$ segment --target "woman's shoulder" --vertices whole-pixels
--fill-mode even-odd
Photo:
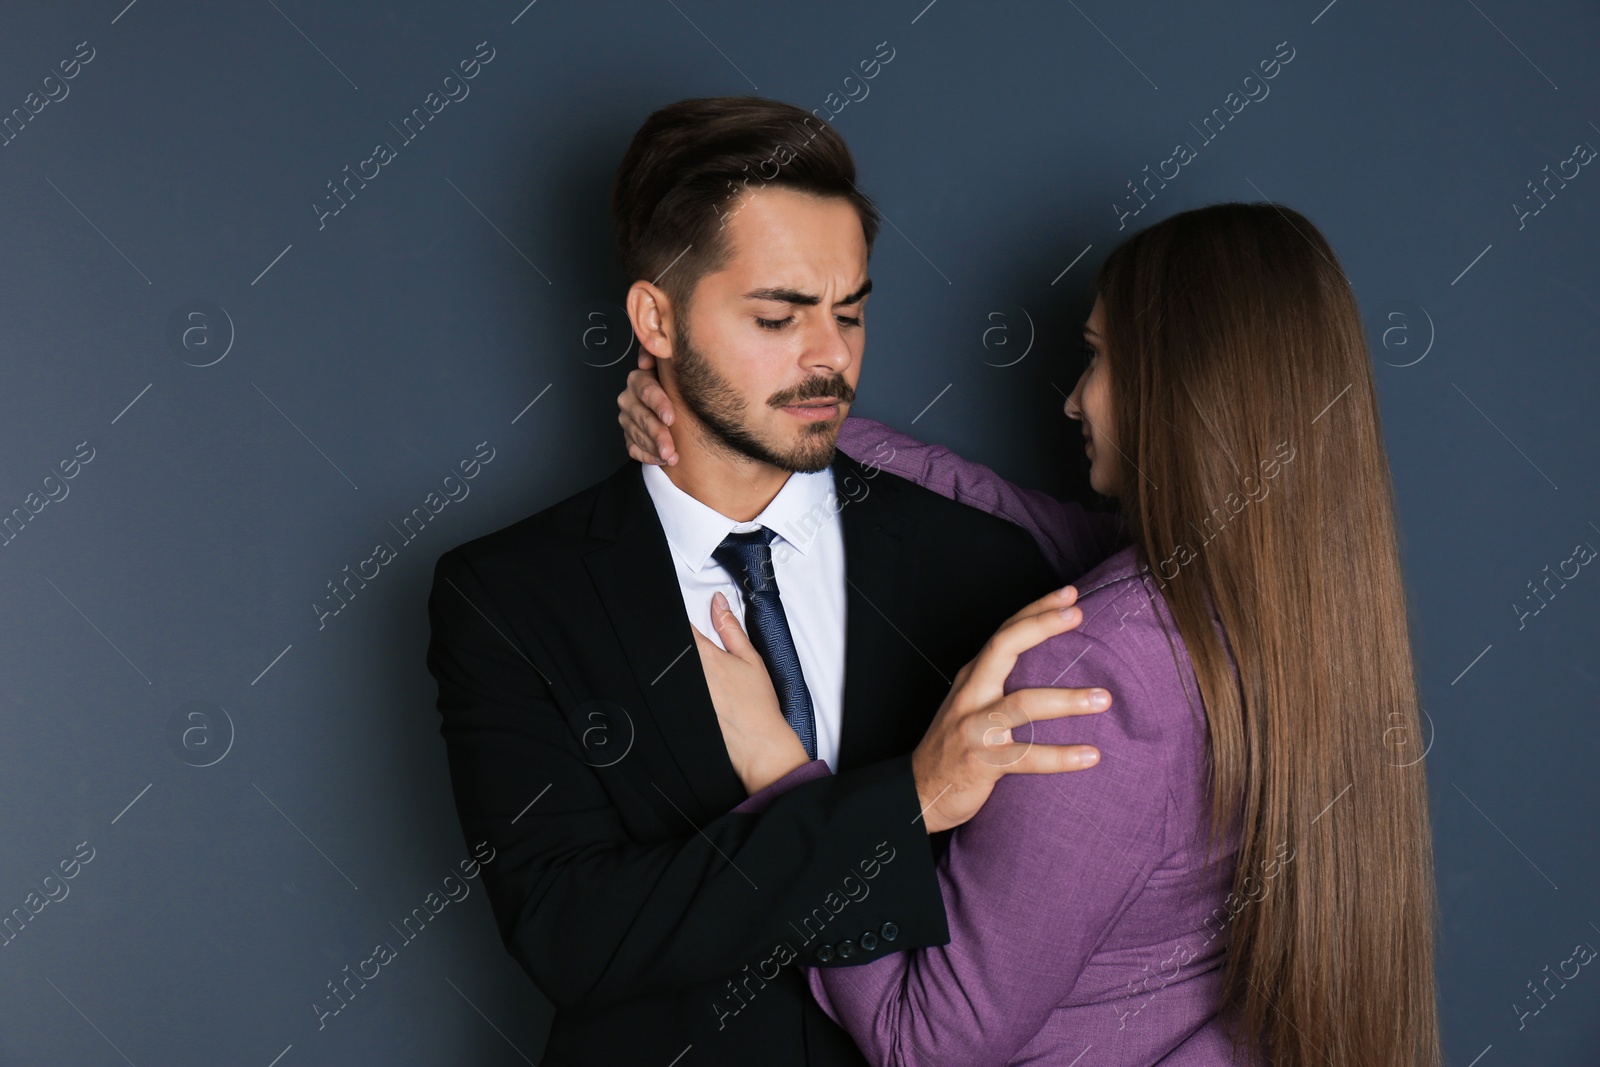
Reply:
[[[1073,583],[1078,591],[1080,604],[1093,597],[1099,603],[1126,595],[1134,585],[1155,585],[1149,568],[1140,563],[1136,546],[1128,545],[1107,557]]]
[[[1142,678],[1150,676],[1151,658],[1171,659],[1173,647],[1168,640],[1179,642],[1178,632],[1162,596],[1159,582],[1149,567],[1141,562],[1135,545],[1118,550],[1072,583],[1078,592],[1076,603],[1084,615],[1078,627],[1060,636],[1059,646],[1046,642],[1031,651],[1048,653],[1040,658],[1060,658],[1075,641],[1103,645],[1105,653],[1123,660],[1126,666]],[[1074,657],[1082,652],[1080,648],[1071,650]]]
[[[1186,750],[1194,746],[1204,734],[1198,691],[1184,643],[1164,603],[1156,577],[1138,559],[1136,549],[1132,545],[1113,554],[1074,583],[1083,617],[1078,627],[1049,638],[1022,653],[1004,685],[1006,693],[1022,688],[1099,686],[1112,692],[1112,707],[1107,713],[1038,723],[1037,740],[1055,742],[1054,734],[1112,733],[1118,740]]]

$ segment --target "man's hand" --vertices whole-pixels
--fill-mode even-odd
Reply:
[[[1093,746],[1022,743],[1012,741],[1011,729],[1029,721],[1101,712],[1110,706],[1110,694],[1101,689],[1030,688],[1003,695],[1003,684],[1020,653],[1049,637],[1077,627],[1083,615],[1074,605],[1078,591],[1070,585],[1029,604],[1006,621],[982,648],[977,657],[962,668],[922,741],[913,753],[913,772],[928,833],[956,827],[975,816],[1002,775],[1017,773],[1045,774],[1093,767],[1100,755]]]
[[[638,357],[638,369],[629,373],[626,388],[617,397],[619,409],[618,421],[622,428],[629,455],[637,461],[659,465],[674,465],[678,459],[669,427],[674,419],[673,405],[660,383],[655,367],[655,357],[641,348]]]

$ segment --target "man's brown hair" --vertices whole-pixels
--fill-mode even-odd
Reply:
[[[725,228],[743,192],[774,185],[818,196],[845,198],[858,210],[869,254],[880,223],[872,201],[855,186],[855,163],[843,139],[831,126],[793,105],[759,97],[718,97],[681,100],[653,112],[636,132],[614,175],[611,208],[620,258],[630,281],[647,280],[661,288],[681,314],[699,278],[724,266],[731,250]]]

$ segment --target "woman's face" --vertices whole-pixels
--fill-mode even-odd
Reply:
[[[1090,484],[1095,491],[1110,496],[1117,496],[1120,479],[1117,448],[1111,437],[1112,425],[1109,373],[1103,337],[1105,315],[1103,302],[1098,295],[1084,330],[1084,353],[1088,362],[1076,386],[1064,405],[1066,416],[1081,422],[1086,453],[1090,461]]]

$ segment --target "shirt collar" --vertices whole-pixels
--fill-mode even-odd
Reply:
[[[650,494],[670,546],[695,572],[704,568],[712,554],[731,531],[747,532],[761,525],[773,530],[777,537],[802,554],[807,554],[819,529],[828,522],[836,521],[835,490],[831,467],[818,472],[792,472],[777,494],[752,522],[736,522],[679,488],[657,464],[641,464],[646,488]]]

